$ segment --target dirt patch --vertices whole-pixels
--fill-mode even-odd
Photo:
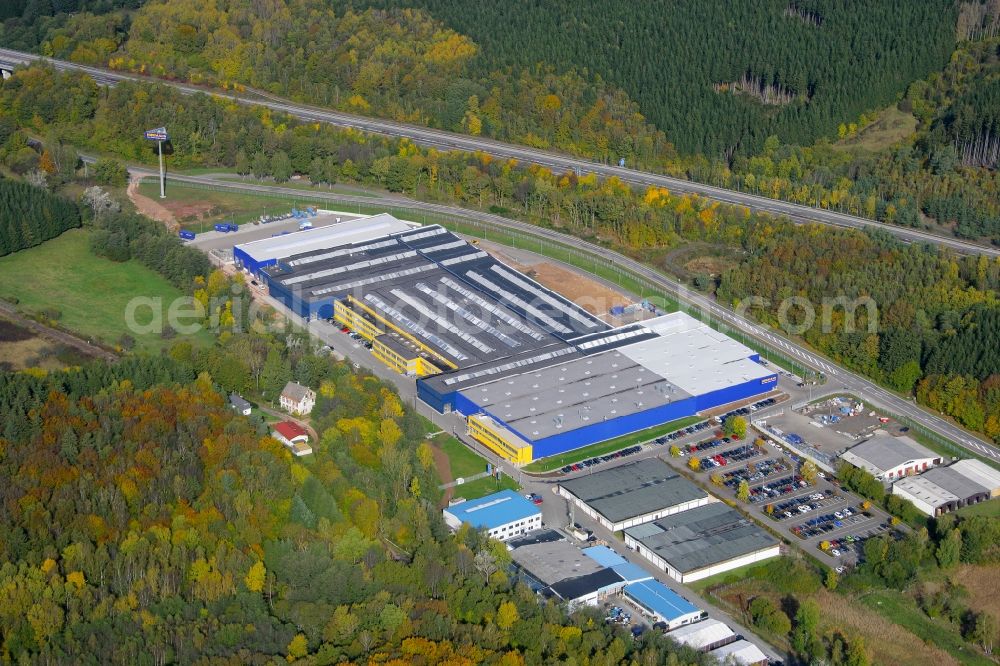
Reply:
[[[29,340],[35,337],[33,333],[5,319],[0,318],[0,343],[8,343],[19,342]]]
[[[1000,596],[995,592],[1000,589],[1000,569],[995,567],[968,565],[962,565],[952,577],[953,581],[963,586],[968,592],[968,598],[969,606],[978,611],[987,611],[995,618],[1000,618]]]
[[[552,263],[543,261],[529,264],[521,262],[490,246],[489,251],[498,260],[533,279],[545,287],[563,296],[594,315],[606,315],[612,306],[619,305],[624,306],[632,302],[621,293],[582,274]]]
[[[433,455],[434,463],[442,484],[450,483],[454,480],[451,473],[450,460],[443,450],[439,448],[436,444],[431,443],[431,450]],[[454,487],[449,487],[443,490],[442,505],[445,507],[454,495]]]
[[[183,215],[175,216],[175,211],[172,211],[168,203],[161,203],[154,200],[139,193],[138,189],[141,179],[133,178],[128,185],[127,192],[129,198],[135,206],[139,213],[152,219],[163,223],[173,230],[177,229],[177,217],[183,217]],[[181,207],[185,207],[182,203]]]
[[[705,273],[711,276],[715,276],[719,275],[728,267],[729,263],[720,257],[706,256],[701,256],[693,259],[684,265],[684,269],[693,274]]]

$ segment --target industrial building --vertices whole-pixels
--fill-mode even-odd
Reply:
[[[669,637],[681,644],[695,649],[707,652],[735,642],[741,639],[728,625],[718,620],[708,619],[703,621],[678,628],[670,633]]]
[[[917,476],[899,479],[893,484],[892,493],[910,501],[917,509],[932,517],[957,510],[963,507],[989,500],[1000,492],[1000,471],[995,470],[977,460],[964,460],[947,467],[935,467]]]
[[[687,583],[779,555],[779,542],[769,534],[733,509],[720,502],[716,502],[626,529],[624,534],[626,545],[640,554],[677,581]]]
[[[716,500],[661,460],[653,458],[608,469],[562,482],[558,487],[559,494],[568,499],[571,504],[612,531],[618,531],[670,515],[705,505]]]
[[[478,529],[485,529],[490,537],[502,541],[506,541],[542,527],[541,510],[534,504],[515,492],[509,490],[505,490],[478,499],[465,501],[443,509],[443,517],[451,529],[457,529],[465,522]]]
[[[605,568],[585,555],[576,545],[570,542],[553,530],[542,530],[556,536],[556,539],[534,539],[508,543],[512,559],[520,568],[538,582],[548,586],[563,580],[591,574]]]
[[[720,664],[733,664],[736,666],[766,666],[769,662],[768,658],[756,645],[745,640],[739,640],[711,651],[710,654],[714,656]]]
[[[906,435],[895,437],[883,431],[876,431],[874,436],[844,452],[840,457],[846,462],[856,467],[866,470],[878,479],[888,483],[900,478],[921,472],[942,462],[942,457],[921,445]]]
[[[650,579],[624,586],[623,591],[624,595],[645,613],[657,622],[662,622],[666,624],[668,630],[698,622],[706,617],[706,613],[658,581]]]
[[[456,411],[467,418],[469,434],[509,461],[524,463],[662,424],[769,392],[776,386],[776,374],[761,365],[755,352],[684,313],[673,313],[637,324],[614,328],[586,310],[437,225],[417,227],[384,214],[235,246],[236,264],[265,282],[270,295],[302,318],[331,319],[371,341],[373,355],[398,372],[417,377],[417,396],[440,412]]]

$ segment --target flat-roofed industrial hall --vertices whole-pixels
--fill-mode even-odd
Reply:
[[[384,214],[235,246],[236,264],[265,282],[270,295],[303,318],[329,319],[370,341],[373,356],[398,372],[416,377],[418,397],[439,412],[456,411],[466,418],[470,435],[501,456],[519,464],[660,425],[765,393],[776,387],[776,374],[759,363],[755,352],[684,313],[670,313],[643,322],[616,327],[438,225],[418,226]]]

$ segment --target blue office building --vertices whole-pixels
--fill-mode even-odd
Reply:
[[[707,615],[703,611],[658,581],[650,579],[626,585],[623,591],[625,595],[645,612],[654,617],[656,621],[665,623],[668,629],[672,629],[701,620]]]

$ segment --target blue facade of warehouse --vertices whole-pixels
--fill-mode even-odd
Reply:
[[[762,378],[752,380],[643,411],[606,420],[545,438],[533,439],[505,422],[487,409],[483,409],[461,391],[442,395],[429,386],[426,379],[417,380],[418,397],[442,413],[450,409],[466,416],[481,413],[485,413],[525,441],[532,444],[534,458],[547,457],[656,426],[753,397],[772,390],[776,384],[777,376],[773,374]]]

